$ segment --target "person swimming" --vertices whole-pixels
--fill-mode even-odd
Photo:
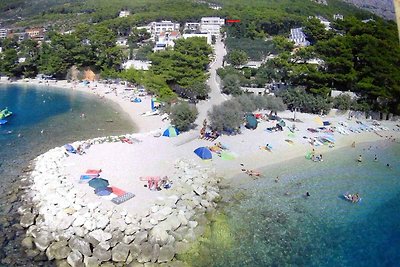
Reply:
[[[357,160],[358,162],[362,162],[363,158],[362,160],[362,155],[359,155],[359,156]]]
[[[374,160],[375,162],[378,161],[377,155],[375,155]]]

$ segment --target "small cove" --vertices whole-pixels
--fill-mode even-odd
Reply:
[[[0,212],[2,216],[0,227],[2,234],[0,241],[1,250],[0,259],[10,254],[13,261],[10,265],[31,264],[23,261],[24,258],[20,246],[22,229],[16,229],[11,226],[16,222],[19,195],[18,193],[19,181],[24,174],[24,170],[32,159],[56,146],[60,146],[66,143],[97,137],[111,135],[118,135],[135,132],[135,128],[128,115],[123,112],[117,104],[80,92],[52,87],[20,84],[8,84],[0,86],[0,109],[7,107],[15,114],[8,118],[9,122],[5,125],[0,126],[0,176],[1,182],[0,191],[1,195],[0,202]],[[40,262],[45,262],[39,259],[33,266],[38,266]]]

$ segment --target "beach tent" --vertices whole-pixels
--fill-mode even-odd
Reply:
[[[76,152],[75,148],[71,145],[69,144],[65,144],[64,147],[67,151],[68,152],[72,153],[76,153]]]
[[[174,127],[171,126],[169,127],[163,132],[163,136],[171,137],[175,137],[179,135],[179,133],[178,129],[177,129]]]
[[[109,184],[108,180],[101,178],[95,178],[91,180],[90,180],[88,184],[89,184],[89,186],[95,189],[107,187]]]
[[[286,123],[281,119],[278,123],[278,125],[282,127],[282,128],[286,126]]]
[[[161,105],[161,103],[158,99],[154,98],[152,98],[151,101],[151,109],[153,112],[156,108],[157,107]]]
[[[248,129],[253,129],[253,130],[257,128],[258,122],[254,115],[253,114],[249,114],[244,118],[246,118],[246,122],[245,127]]]
[[[212,159],[212,154],[210,150],[206,147],[200,147],[195,150],[194,149],[194,153],[202,159],[204,160],[208,159]]]
[[[131,102],[138,103],[142,102],[141,98],[135,97],[136,98],[131,98]]]

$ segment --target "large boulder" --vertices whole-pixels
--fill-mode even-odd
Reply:
[[[136,259],[139,255],[141,252],[141,246],[133,243],[129,245],[130,251],[130,257],[133,257],[131,258]]]
[[[137,261],[140,263],[145,263],[151,261],[153,252],[153,247],[150,243],[146,242],[141,245],[141,252],[139,256],[137,257]]]
[[[86,257],[85,255],[84,259],[84,263],[85,267],[98,267],[99,265],[99,261],[94,257]]]
[[[70,247],[68,245],[67,241],[63,240],[62,241],[56,242],[50,245],[46,251],[46,254],[49,260],[53,260],[54,259],[59,260],[64,259],[68,257],[71,251]]]
[[[129,245],[124,244],[122,243],[118,243],[112,250],[112,260],[118,262],[125,262],[128,256],[130,248]]]
[[[21,218],[20,223],[22,227],[27,228],[33,224],[34,224],[36,216],[36,215],[29,212],[27,213],[25,213]]]
[[[155,263],[157,260],[159,256],[160,252],[160,246],[158,244],[154,244],[153,247],[152,255],[151,260],[151,262]]]
[[[77,251],[73,251],[68,255],[67,260],[68,264],[73,267],[79,267],[83,266],[83,257],[81,253]]]
[[[112,237],[111,233],[106,232],[100,229],[98,229],[89,233],[89,237],[90,237],[98,241],[98,243],[106,241],[111,239]]]
[[[91,256],[92,254],[89,242],[81,238],[73,236],[69,241],[69,246],[72,250],[80,252],[82,255],[87,256]]]
[[[93,257],[97,258],[100,262],[109,261],[111,258],[111,251],[109,250],[104,249],[104,247],[99,245],[95,247],[93,251]]]
[[[50,244],[50,243],[53,239],[51,233],[44,231],[39,233],[38,233],[35,239],[34,240],[35,245],[39,250],[44,251],[45,251]]]
[[[125,234],[130,235],[131,235],[139,231],[140,231],[141,228],[136,225],[132,224],[131,224],[127,226],[125,230]]]
[[[167,262],[171,261],[174,257],[175,253],[174,248],[171,246],[164,246],[160,248],[159,256],[158,258],[158,262],[162,263],[163,262]]]
[[[166,244],[168,240],[169,235],[168,234],[165,230],[160,227],[156,226],[150,231],[149,236],[149,242],[152,244],[157,244],[161,245],[161,246]]]
[[[146,231],[143,231],[136,233],[134,243],[138,245],[139,245],[145,241],[147,241],[148,236],[148,232]]]

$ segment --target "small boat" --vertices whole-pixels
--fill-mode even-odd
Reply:
[[[362,198],[356,193],[357,194],[344,193],[346,194],[343,194],[344,199],[353,203],[357,203],[361,202]]]
[[[0,125],[3,125],[7,123],[9,121],[2,119],[0,121]]]
[[[9,108],[6,108],[1,111],[0,112],[0,119],[3,119],[13,114],[12,113],[12,112],[7,109]]]

